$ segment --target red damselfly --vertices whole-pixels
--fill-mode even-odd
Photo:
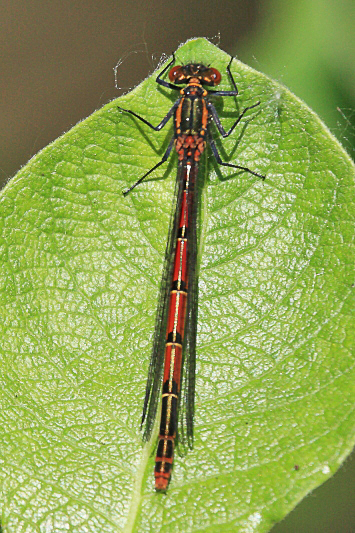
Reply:
[[[204,88],[217,86],[221,80],[221,73],[214,68],[198,63],[191,63],[184,66],[173,66],[169,72],[170,83],[162,78],[175,61],[175,55],[157,77],[156,82],[164,87],[180,91],[180,96],[159,124],[155,126],[131,110],[119,108],[135,117],[154,130],[159,132],[174,116],[174,134],[161,160],[124,192],[125,196],[155,170],[167,160],[174,145],[178,155],[178,168],[176,186],[176,209],[172,218],[167,246],[155,326],[155,333],[147,382],[141,425],[145,424],[144,439],[149,440],[153,428],[159,398],[162,393],[162,403],[159,436],[155,467],[155,489],[166,491],[171,475],[175,442],[178,426],[178,416],[183,367],[185,367],[184,376],[186,419],[186,437],[191,448],[193,439],[193,428],[197,317],[197,219],[199,195],[198,170],[200,159],[208,143],[218,164],[245,171],[264,180],[264,176],[245,167],[222,161],[212,135],[211,123],[214,123],[222,137],[229,137],[247,111],[258,106],[260,102],[245,108],[227,132],[225,130],[210,97],[219,96],[238,96],[238,90],[231,71],[232,57],[226,69],[234,90],[213,90]]]

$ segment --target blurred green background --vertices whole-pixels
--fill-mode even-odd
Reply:
[[[23,165],[43,147],[110,100],[129,90],[153,71],[163,53],[168,55],[189,37],[207,36],[221,48],[286,85],[316,111],[353,158],[355,153],[355,0],[290,0],[286,3],[279,0],[229,0],[168,3],[158,0],[145,1],[120,0],[114,1],[30,0],[1,0],[0,5],[0,78],[1,100],[0,106],[1,142],[0,181],[3,185]],[[354,452],[336,475],[304,500],[284,521],[273,528],[273,533],[355,533],[355,456]],[[115,85],[114,68],[117,64],[117,89]]]

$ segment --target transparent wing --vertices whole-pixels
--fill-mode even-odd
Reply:
[[[193,442],[193,426],[195,395],[196,346],[198,303],[198,284],[197,261],[197,228],[199,197],[198,168],[197,164],[191,169],[195,174],[194,179],[191,180],[194,185],[193,195],[188,195],[194,199],[189,207],[189,215],[188,262],[189,267],[188,278],[188,293],[186,313],[186,321],[183,352],[184,356],[183,373],[182,383],[184,392],[184,408],[181,409],[180,423],[182,438],[184,438],[184,422],[186,425],[186,432],[187,442],[190,448],[192,448]]]
[[[182,164],[178,168],[175,188],[174,201],[175,209],[171,218],[160,289],[159,300],[155,322],[155,328],[153,344],[146,386],[146,391],[142,416],[141,429],[145,423],[143,437],[144,440],[149,440],[154,424],[157,408],[161,394],[161,385],[164,362],[167,321],[169,296],[174,262],[175,251],[183,193],[183,181],[181,178]]]

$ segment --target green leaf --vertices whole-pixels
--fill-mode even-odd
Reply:
[[[111,102],[38,154],[8,184],[1,194],[1,433],[0,437],[2,525],[5,532],[191,532],[264,532],[288,513],[302,497],[333,474],[353,447],[355,419],[354,329],[354,167],[349,157],[317,117],[287,89],[235,60],[232,69],[241,95],[216,101],[222,122],[227,128],[245,107],[261,100],[261,107],[250,111],[229,139],[217,142],[222,158],[267,175],[266,181],[218,165],[209,151],[203,165],[201,215],[195,439],[194,450],[176,454],[173,476],[167,495],[156,494],[153,487],[154,438],[143,448],[139,426],[175,178],[176,155],[125,198],[120,193],[160,160],[172,135],[168,127],[157,134]],[[118,101],[157,125],[176,99],[175,91],[157,87],[154,75]],[[203,38],[188,42],[177,51],[177,62],[205,61],[224,72],[230,58]],[[223,75],[221,89],[231,88],[228,77]]]

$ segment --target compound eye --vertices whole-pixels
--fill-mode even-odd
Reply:
[[[219,84],[221,80],[221,76],[220,72],[216,69],[212,68],[210,68],[210,79],[214,86]]]
[[[181,68],[182,68],[179,64],[178,66],[174,66],[170,71],[169,74],[169,78],[171,82],[176,82],[181,73]]]

